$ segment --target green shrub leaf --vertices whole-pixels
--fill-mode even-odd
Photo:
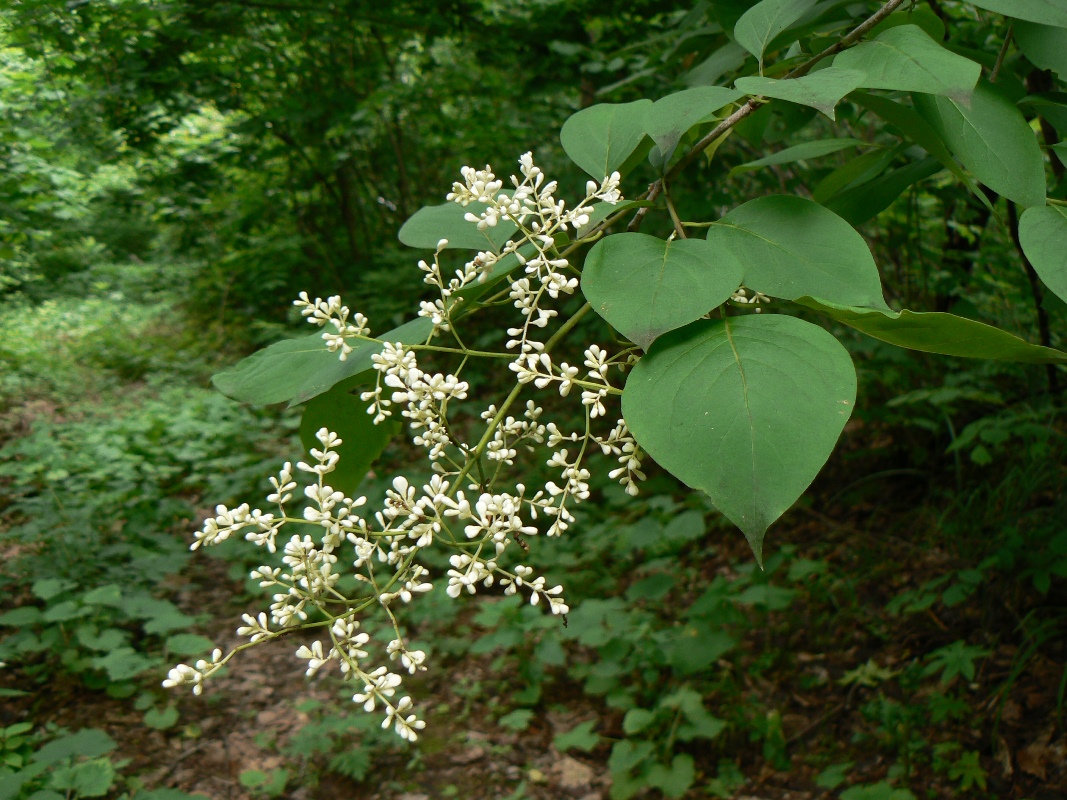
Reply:
[[[950,356],[1031,363],[1067,363],[1067,353],[1029,343],[1020,338],[998,328],[973,320],[942,312],[881,311],[867,308],[848,307],[809,297],[797,298],[799,304],[818,310],[874,338],[905,348]]]
[[[715,506],[744,532],[758,559],[762,559],[762,543],[767,527],[791,506],[823,466],[852,410],[856,391],[855,371],[847,351],[825,330],[796,318],[781,315],[751,316],[697,322],[659,338],[628,377],[623,397],[623,414],[638,443],[662,466],[691,487],[707,492]]]
[[[1019,48],[1030,62],[1041,69],[1049,69],[1055,71],[1062,80],[1067,79],[1067,29],[1017,20],[1013,22],[1013,38]]]
[[[435,250],[442,238],[449,240],[446,249],[491,250],[495,252],[516,232],[518,226],[506,219],[500,220],[496,226],[487,228],[483,231],[478,230],[476,223],[470,222],[464,218],[467,213],[479,214],[487,208],[485,204],[472,202],[466,208],[451,201],[440,205],[424,207],[418,211],[405,222],[398,234],[399,241],[411,247]]]
[[[1014,103],[986,81],[980,81],[966,105],[952,98],[918,94],[914,95],[915,107],[964,165],[980,181],[998,193],[1025,207],[1045,205],[1044,159],[1034,133]]]
[[[766,157],[739,165],[731,169],[730,177],[764,167],[818,158],[853,147],[867,146],[866,142],[853,138],[847,137],[819,140],[805,143],[784,149]]]
[[[342,444],[334,449],[340,457],[335,470],[326,476],[326,483],[350,496],[363,480],[372,464],[400,429],[400,424],[394,419],[387,419],[377,426],[373,423],[373,415],[367,413],[368,403],[359,399],[359,394],[373,383],[377,372],[367,371],[336,386],[308,402],[300,423],[300,437],[305,449],[322,448],[314,434],[324,426],[341,436]]]
[[[345,362],[340,361],[338,353],[329,352],[319,333],[310,336],[276,343],[255,353],[228,370],[216,374],[211,380],[216,388],[225,395],[239,401],[257,405],[266,405],[285,402],[295,405],[313,398],[327,391],[341,381],[372,367],[371,356],[381,351],[381,345],[375,342],[367,342],[355,347]],[[376,337],[383,341],[412,344],[425,342],[432,329],[432,323],[428,318],[420,317]]]
[[[981,76],[980,65],[941,46],[917,25],[901,25],[883,32],[875,39],[840,53],[833,62],[834,66],[861,72],[863,77],[860,85],[866,88],[920,92],[951,97],[965,102]]]
[[[1067,7],[1059,0],[969,0],[971,5],[1018,19],[1049,25],[1067,28]]]
[[[815,108],[831,119],[835,119],[835,108],[843,97],[860,86],[864,76],[863,72],[833,66],[799,78],[778,80],[764,77],[752,76],[738,78],[735,83],[736,87],[748,94],[766,96]]]
[[[739,44],[759,59],[762,71],[763,56],[771,41],[816,5],[817,0],[762,0],[744,13],[738,20],[734,28],[734,37]]]
[[[804,295],[839,298],[846,304],[886,309],[876,265],[866,242],[852,226],[835,214],[810,200],[792,196],[767,196],[750,201],[732,210],[708,230],[707,240],[716,247],[730,251],[744,266],[744,285],[777,298],[791,299]]]
[[[599,182],[616,170],[623,173],[646,155],[652,143],[645,135],[645,116],[652,103],[649,99],[620,104],[598,104],[582,110],[571,116],[561,128],[560,139],[564,150],[573,162]]]
[[[582,275],[582,290],[596,312],[626,336],[646,350],[653,340],[663,333],[683,326],[699,318],[727,300],[740,285],[743,271],[740,262],[725,248],[717,248],[703,240],[667,241],[641,233],[623,233],[601,239],[589,252]]]
[[[669,161],[683,135],[691,128],[700,123],[712,120],[721,108],[734,102],[744,95],[741,91],[715,86],[704,86],[685,90],[660,99],[647,109],[645,117],[645,131],[658,146],[664,165]]]
[[[1028,208],[1021,216],[1019,223],[1019,237],[1025,255],[1045,285],[1063,301],[1067,303],[1067,216],[1061,206]]]

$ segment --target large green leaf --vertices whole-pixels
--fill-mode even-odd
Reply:
[[[1023,213],[1019,221],[1019,237],[1024,253],[1038,275],[1047,287],[1063,301],[1067,303],[1067,216],[1061,206],[1053,207],[1036,207],[1028,209]]]
[[[876,37],[888,29],[902,25],[915,25],[919,27],[936,41],[944,40],[945,24],[932,9],[924,5],[909,6],[906,10],[895,12],[872,29],[868,35],[870,37]]]
[[[1044,161],[1034,132],[1014,103],[988,82],[982,80],[972,93],[969,106],[947,97],[918,94],[914,96],[916,108],[964,165],[982,182],[998,193],[1025,207],[1045,205]]]
[[[340,458],[334,471],[325,476],[325,482],[352,497],[373,463],[400,429],[400,423],[394,419],[388,419],[375,426],[372,415],[367,413],[368,403],[359,399],[359,394],[375,381],[376,371],[370,370],[347,380],[309,401],[304,411],[300,426],[300,437],[305,449],[322,448],[315,435],[324,426],[342,438],[342,444],[335,449]]]
[[[890,206],[908,187],[941,171],[944,167],[934,157],[925,158],[889,172],[863,184],[837,194],[826,203],[826,207],[840,216],[852,225],[859,225],[878,215]]]
[[[329,353],[319,333],[306,337],[279,342],[257,352],[227,370],[214,375],[211,381],[219,391],[235,400],[257,405],[264,405],[285,402],[295,405],[322,394],[338,383],[371,367],[371,356],[381,351],[381,343],[368,342],[356,347],[344,362],[340,361],[338,353]],[[428,318],[420,317],[377,337],[381,341],[415,344],[425,342],[434,327]]]
[[[487,206],[481,203],[472,202],[466,208],[450,201],[445,204],[423,207],[406,221],[398,233],[398,238],[404,244],[415,248],[436,249],[440,239],[448,239],[447,249],[498,250],[517,231],[517,226],[509,220],[501,220],[496,226],[480,231],[475,223],[466,221],[463,217],[468,213],[480,214]]]
[[[874,338],[905,348],[931,353],[961,357],[1031,363],[1067,363],[1067,353],[1029,343],[1001,329],[973,320],[942,312],[880,311],[872,309],[851,307],[811,297],[796,298],[799,304],[818,310]]]
[[[740,68],[748,57],[747,51],[731,40],[712,53],[709,57],[686,73],[682,79],[687,86],[705,86],[716,85],[721,77],[725,74],[733,72]]]
[[[718,110],[743,96],[742,92],[724,87],[712,86],[701,86],[678,92],[660,99],[647,109],[645,119],[645,131],[659,148],[663,163],[668,163],[682,136],[691,128],[698,124],[712,119]]]
[[[845,137],[818,140],[789,147],[760,159],[742,164],[735,167],[730,171],[730,178],[741,173],[758,169],[764,167],[818,158],[853,147],[867,146],[866,142],[858,139]]]
[[[658,336],[692,322],[726,301],[741,284],[743,269],[735,257],[727,250],[715,247],[704,240],[688,240],[668,241],[641,233],[624,233],[607,237],[596,244],[587,256],[582,277],[582,290],[596,312],[626,336],[646,350]]]
[[[1062,27],[1067,27],[1067,5],[1061,0],[968,0],[973,5],[991,11],[1019,19],[1044,24]]]
[[[834,60],[834,66],[859,71],[864,75],[860,85],[866,88],[921,92],[952,97],[959,100],[967,99],[982,74],[980,65],[941,46],[916,25],[902,25],[887,30],[874,39],[840,53]]]
[[[709,229],[708,241],[733,253],[745,268],[744,285],[777,298],[791,299],[804,295],[831,297],[851,305],[885,308],[878,271],[868,246],[860,234],[840,217],[810,200],[793,196],[769,196],[752,200],[731,211]]]
[[[827,68],[796,79],[780,80],[755,76],[740,77],[735,82],[737,88],[749,94],[775,98],[815,108],[826,115],[831,119],[835,119],[835,108],[843,97],[861,85],[864,74],[857,70],[842,69],[835,66]]]
[[[856,392],[856,373],[846,349],[824,329],[793,317],[773,314],[698,321],[658,339],[629,375],[622,399],[624,418],[639,444],[662,466],[691,487],[705,491],[717,508],[742,529],[759,560],[766,529],[794,503],[823,466],[852,410]]]
[[[867,183],[882,174],[906,147],[901,145],[890,149],[884,148],[876,149],[858,156],[846,162],[832,171],[818,183],[812,192],[812,199],[823,205],[840,193]]]
[[[744,13],[738,20],[734,28],[734,37],[739,44],[759,59],[762,71],[763,56],[768,45],[774,38],[803,16],[808,11],[816,5],[818,0],[762,0]]]
[[[1067,78],[1067,28],[1044,25],[1018,20],[1013,23],[1014,39],[1020,49],[1031,63],[1040,68],[1054,70],[1062,80]]]
[[[578,166],[598,181],[616,171],[623,172],[646,155],[652,143],[645,136],[645,116],[653,102],[645,99],[623,104],[598,104],[577,112],[566,121],[561,129],[560,138],[564,151]]]

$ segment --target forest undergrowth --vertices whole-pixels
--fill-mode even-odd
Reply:
[[[183,350],[183,313],[168,299],[132,304],[111,288],[95,297],[61,299],[48,308],[48,325],[62,331],[61,349],[44,348],[17,306],[5,310],[10,361],[3,418],[4,568],[3,659],[19,659],[0,672],[4,700],[0,757],[26,779],[20,787],[0,779],[0,796],[178,798],[201,792],[209,797],[546,798],[644,795],[871,800],[968,797],[1054,798],[1066,789],[1062,573],[1067,567],[1061,468],[1062,432],[1055,422],[1022,433],[1023,447],[998,451],[988,466],[946,455],[922,469],[899,467],[902,452],[930,441],[880,407],[858,415],[814,490],[786,518],[761,573],[744,543],[702,500],[655,474],[637,499],[606,483],[581,519],[583,534],[536,543],[537,561],[551,578],[567,582],[575,599],[566,623],[503,596],[481,604],[430,602],[416,619],[417,638],[445,667],[418,688],[434,702],[419,748],[404,746],[337,702],[345,692],[336,676],[291,677],[291,642],[247,653],[241,670],[199,697],[170,697],[158,685],[170,659],[203,650],[207,642],[237,644],[232,628],[263,591],[245,577],[251,565],[238,547],[189,555],[190,532],[214,500],[257,495],[261,475],[297,448],[293,416],[242,408],[205,387],[218,353]],[[390,466],[407,458],[404,445],[394,445],[369,491],[383,491]],[[887,404],[889,409],[936,403],[913,393]]]

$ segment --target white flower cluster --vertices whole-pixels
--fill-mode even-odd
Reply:
[[[575,521],[571,507],[590,498],[590,470],[584,462],[597,448],[619,464],[607,474],[633,496],[643,475],[641,452],[621,419],[606,433],[597,433],[613,397],[622,393],[609,380],[610,371],[631,363],[628,350],[613,356],[596,344],[585,347],[580,366],[552,357],[555,342],[578,320],[574,317],[544,342],[536,332],[546,329],[560,312],[548,305],[575,292],[579,278],[558,244],[590,221],[593,201],[616,203],[620,198],[618,173],[588,184],[586,198],[572,210],[553,196],[557,188],[525,154],[508,193],[491,170],[464,169],[448,198],[465,207],[482,204],[465,217],[484,231],[507,222],[517,231],[499,250],[482,252],[447,279],[440,262],[448,241],[441,240],[431,264],[420,262],[426,284],[436,287],[439,298],[422,303],[420,314],[433,321],[433,336],[454,338],[455,347],[370,340],[366,317],[351,312],[338,297],[311,300],[304,292],[295,303],[310,323],[333,328],[322,337],[343,361],[352,350],[349,339],[376,341],[381,350],[371,356],[375,384],[359,395],[377,424],[397,414],[407,421],[414,444],[425,449],[434,475],[421,487],[400,476],[393,479],[380,508],[364,518],[359,513],[367,498],[352,498],[331,483],[345,443],[326,427],[319,430],[308,461],[285,465],[271,480],[270,513],[243,504],[233,509],[220,505],[197,533],[192,548],[214,545],[237,534],[274,555],[280,549],[279,564],[258,566],[251,577],[273,592],[269,611],[244,615],[238,635],[248,640],[225,655],[172,669],[165,686],[191,685],[199,695],[204,680],[242,649],[302,630],[326,630],[330,633],[295,650],[309,678],[335,662],[343,678],[362,682],[352,699],[368,711],[383,710],[383,726],[414,742],[423,726],[410,697],[398,693],[406,674],[426,669],[427,653],[409,646],[396,615],[398,608],[433,589],[430,570],[420,562],[421,551],[434,545],[451,548],[444,592],[453,599],[499,585],[507,595],[520,594],[564,619],[569,610],[561,585],[552,585],[525,563],[514,564],[514,544],[529,553],[526,537],[562,535]],[[455,292],[489,276],[495,267],[511,278],[495,302],[514,305],[523,321],[509,330],[504,353],[468,350],[454,329],[453,311],[462,298]],[[507,362],[516,382],[505,399],[482,407],[479,425],[461,421],[474,392],[460,373],[472,357]],[[533,399],[511,411],[520,394],[529,387],[566,397],[579,393],[585,431],[564,433]],[[530,492],[522,482],[504,486],[517,462],[544,447],[544,464],[559,477]],[[394,633],[384,653],[399,669],[372,662],[372,636],[362,628],[372,608],[379,609]],[[460,363],[453,371],[429,372],[419,367],[423,352],[434,358],[453,357]],[[305,526],[302,533],[279,539],[285,525]],[[356,591],[342,592],[341,576],[354,576]],[[298,491],[297,474],[304,474],[308,486]],[[289,511],[301,490],[301,511]]]

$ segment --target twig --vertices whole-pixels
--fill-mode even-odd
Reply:
[[[990,82],[995,84],[1004,61],[1009,46],[1012,40],[1013,32],[1013,24],[1009,24],[1008,29],[993,69],[990,76]]]

